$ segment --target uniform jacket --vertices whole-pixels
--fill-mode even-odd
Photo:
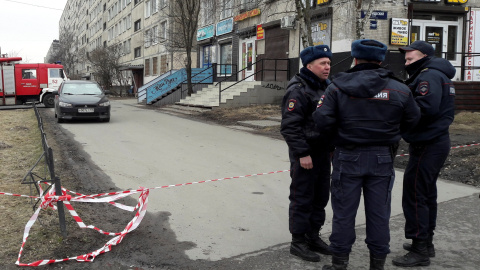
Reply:
[[[392,145],[398,143],[401,137],[401,132],[413,128],[420,118],[420,111],[414,100],[412,93],[407,86],[394,77],[392,72],[377,65],[364,63],[358,65],[346,72],[337,74],[330,85],[326,90],[324,98],[320,101],[313,117],[320,131],[337,133],[334,141],[335,145],[343,146],[352,145]]]
[[[328,80],[324,82],[320,82],[319,78],[306,68],[304,66],[300,72],[293,77],[288,84],[286,93],[283,98],[282,105],[282,110],[281,133],[289,147],[289,151],[297,158],[308,156],[315,148],[328,148],[326,138],[323,138],[316,128],[312,116],[315,109],[329,82]]]
[[[441,58],[432,57],[434,58],[424,58],[410,65],[417,65],[416,69],[407,67],[407,71],[411,76],[406,82],[413,94],[417,103],[420,107],[422,116],[418,125],[412,130],[402,134],[403,139],[410,143],[420,143],[448,137],[448,130],[450,125],[454,119],[454,109],[455,89],[451,79],[455,76],[456,70],[448,60]]]

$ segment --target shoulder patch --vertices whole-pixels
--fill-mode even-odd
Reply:
[[[297,101],[294,99],[290,99],[288,103],[288,111],[292,111],[296,108],[295,107]]]
[[[323,101],[325,97],[325,95],[322,95],[317,105],[317,108],[319,108],[323,105]]]
[[[424,81],[420,82],[417,88],[418,89],[418,93],[422,95],[426,95],[429,91],[429,85],[428,81]]]
[[[455,96],[455,88],[453,84],[452,83],[449,87],[449,95],[454,96]]]

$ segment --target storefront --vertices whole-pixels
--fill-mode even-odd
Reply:
[[[451,1],[451,4],[438,1],[431,1],[427,3],[416,0],[409,4],[408,9],[408,16],[410,23],[410,43],[419,40],[424,40],[431,44],[435,49],[435,56],[444,58],[450,61],[457,69],[457,73],[455,79],[461,78],[462,63],[464,63],[464,56],[466,44],[467,22],[467,16],[469,8],[464,4],[468,1]]]

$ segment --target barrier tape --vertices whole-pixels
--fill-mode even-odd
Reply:
[[[73,260],[84,262],[92,262],[99,255],[107,252],[111,250],[113,246],[118,245],[128,233],[136,229],[140,224],[146,212],[148,197],[150,190],[184,186],[196,184],[243,178],[287,172],[291,170],[281,170],[265,173],[253,174],[241,176],[230,177],[178,184],[149,188],[140,187],[139,189],[97,194],[91,195],[87,195],[68,190],[62,187],[62,195],[58,196],[55,193],[55,188],[53,183],[48,193],[43,196],[31,196],[0,192],[0,195],[40,199],[41,203],[28,222],[25,227],[22,244],[19,253],[18,258],[15,264],[19,266],[38,266]],[[56,210],[55,202],[63,201],[65,206],[80,228],[85,229],[92,229],[98,231],[99,233],[111,236],[116,236],[111,239],[102,247],[90,253],[62,259],[41,260],[30,263],[21,263],[20,260],[31,228],[37,220],[40,210],[51,208]],[[136,210],[135,216],[132,219],[121,232],[107,232],[92,225],[85,225],[83,221],[69,202],[78,202],[107,203],[124,210],[132,212]],[[124,205],[114,201],[140,192],[138,202],[135,207]],[[451,147],[454,149],[480,145],[480,143]],[[39,181],[40,194],[42,194],[43,190]],[[76,197],[66,194],[68,193],[76,195]],[[406,156],[409,154],[404,154],[396,156]]]
[[[141,222],[146,212],[148,197],[150,190],[184,186],[225,180],[229,180],[287,172],[291,170],[282,170],[265,173],[252,174],[241,176],[221,178],[180,184],[168,185],[151,188],[145,188],[141,187],[135,190],[129,190],[106,193],[102,193],[91,195],[87,195],[68,190],[62,187],[62,195],[58,196],[55,193],[55,188],[53,183],[48,192],[43,196],[31,196],[0,192],[0,195],[6,195],[29,198],[40,199],[41,203],[28,222],[25,227],[22,244],[19,253],[18,258],[15,264],[19,266],[39,266],[72,260],[83,262],[93,262],[96,256],[107,252],[111,250],[113,246],[118,245],[128,233],[136,229]],[[51,208],[56,210],[55,203],[61,200],[80,228],[85,229],[93,229],[104,235],[115,236],[102,247],[90,253],[62,259],[41,260],[29,263],[21,263],[20,260],[31,228],[37,220],[40,210]],[[132,212],[137,211],[134,217],[121,232],[108,232],[96,227],[92,225],[85,225],[83,221],[73,207],[70,202],[80,202],[107,203],[124,210]],[[134,207],[121,204],[114,201],[140,192],[140,194],[137,205]],[[40,194],[44,194],[40,181],[39,184]],[[49,185],[47,182],[41,184]],[[74,194],[74,196],[68,194]]]
[[[480,144],[480,143],[474,143],[476,144],[472,144],[457,146],[452,147],[449,149],[455,149],[467,147],[474,146],[479,146]],[[410,156],[408,155],[410,154],[402,154],[400,155],[396,155],[396,157]]]

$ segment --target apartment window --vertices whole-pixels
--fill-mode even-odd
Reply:
[[[134,50],[134,58],[142,57],[141,56],[141,47],[136,47]]]
[[[127,25],[127,29],[130,29],[132,24],[131,14],[128,14],[126,18],[127,18],[127,23],[126,21]]]
[[[214,22],[215,16],[212,16],[215,14],[214,5],[214,0],[206,0],[201,2],[201,15],[202,20],[201,24],[204,25],[212,24]]]
[[[140,2],[142,1],[140,0],[134,0],[134,5],[136,5]]]
[[[160,41],[164,41],[167,37],[167,21],[164,21],[160,23],[160,29],[158,33],[158,37],[160,38]]]
[[[152,10],[151,9],[151,3],[152,1],[148,0],[146,0],[145,3],[145,17],[148,18],[151,14]],[[155,1],[157,0],[152,0]]]
[[[167,0],[159,0],[159,7],[162,8],[166,7],[167,3]]]
[[[158,57],[153,57],[152,60],[152,75],[158,75]]]
[[[152,36],[151,40],[153,45],[158,43],[159,40],[158,35],[158,26],[154,26],[151,30],[151,34]]]
[[[231,17],[233,13],[233,1],[235,0],[222,0],[222,5],[221,10],[222,8],[221,15],[221,19],[223,19]]]
[[[259,0],[241,0],[241,9],[246,11],[254,9],[258,7],[258,4]]]
[[[151,45],[152,35],[152,29],[149,29],[145,31],[144,39],[145,47],[147,48]]]
[[[165,55],[161,55],[160,58],[160,73],[163,74],[167,72],[168,65],[167,60],[167,56]]]
[[[136,21],[135,20],[134,27],[134,31],[137,31],[141,29],[141,21],[140,19]]]
[[[145,66],[144,70],[145,72],[145,76],[150,76],[150,59],[145,59]]]

